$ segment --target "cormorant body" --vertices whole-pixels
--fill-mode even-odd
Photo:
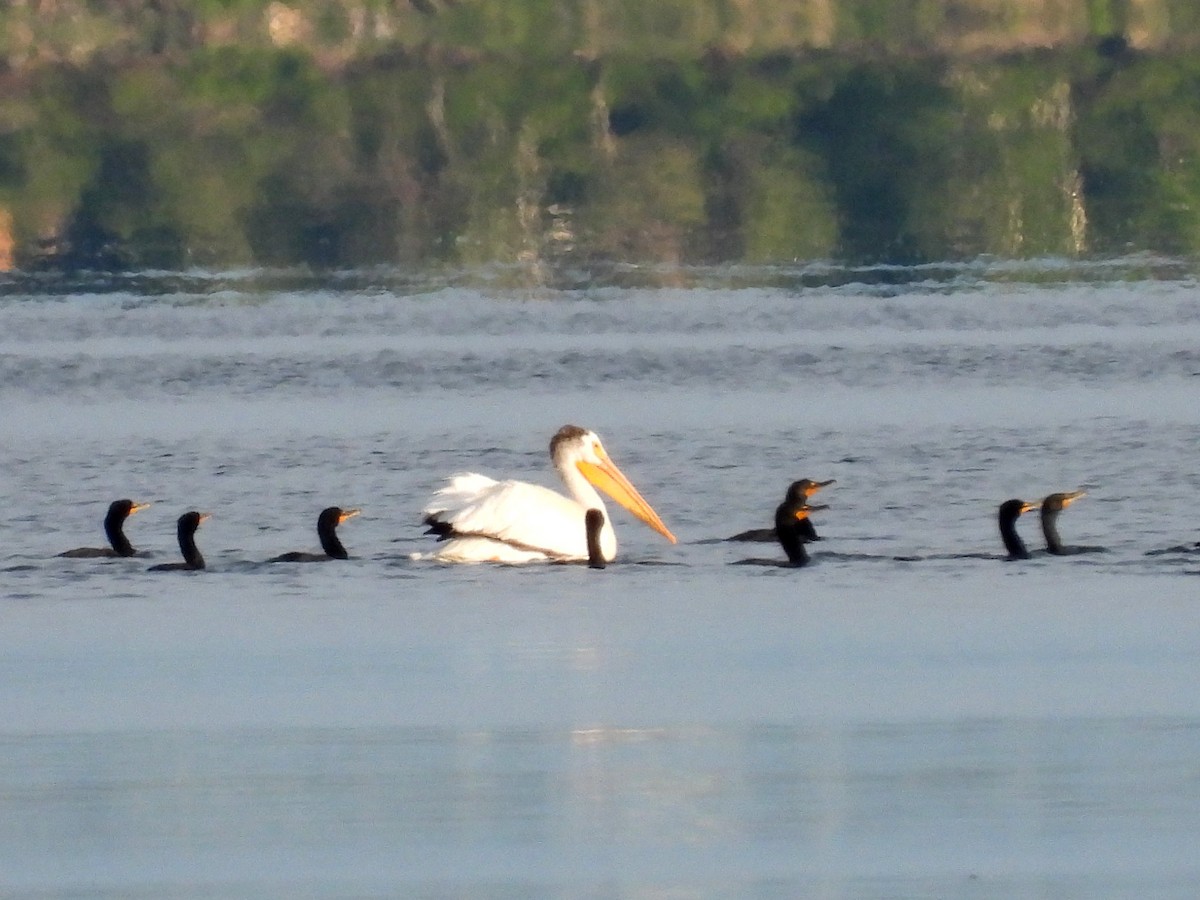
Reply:
[[[104,529],[111,546],[106,548],[83,547],[63,552],[58,556],[68,558],[133,557],[137,552],[124,534],[123,527],[126,519],[131,515],[145,508],[151,504],[139,504],[127,498],[111,502],[104,521]]]
[[[205,568],[205,561],[198,549],[195,542],[195,533],[201,523],[211,517],[208,513],[203,514],[195,511],[189,511],[179,518],[177,526],[177,535],[180,548],[184,561],[179,563],[169,563],[152,566],[147,570],[153,572],[192,570],[201,570]]]
[[[1146,551],[1145,556],[1152,556],[1192,554],[1200,552],[1200,542],[1189,544],[1176,545],[1169,547]]]
[[[356,509],[343,510],[339,507],[328,507],[319,514],[317,526],[318,535],[324,552],[320,554],[298,551],[286,553],[268,560],[268,562],[316,562],[334,559],[344,560],[350,558],[348,553],[338,537],[336,529],[344,521],[359,514],[360,510]]]
[[[789,487],[785,502],[802,503],[822,488],[836,483],[835,478],[820,483],[807,478],[793,482]],[[759,528],[744,531],[725,539],[730,541],[770,543],[779,539],[775,528]],[[800,526],[800,533],[804,536],[806,541],[817,541],[821,539],[817,534],[811,520],[805,518]]]

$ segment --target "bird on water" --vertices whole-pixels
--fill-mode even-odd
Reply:
[[[811,562],[804,545],[811,539],[807,536],[811,531],[810,514],[815,511],[827,509],[827,505],[822,504],[809,506],[803,494],[789,489],[786,499],[777,508],[775,515],[775,533],[778,541],[787,557],[786,561],[767,559],[745,559],[736,561],[734,565],[754,565],[793,568],[803,567]]]
[[[998,516],[999,531],[1010,559],[1030,559],[1031,555],[1016,529],[1016,521],[1023,514],[1035,508],[1037,504],[1014,498],[1006,501],[1000,505]]]
[[[272,558],[267,562],[312,562],[327,561],[333,559],[344,560],[349,558],[349,554],[338,537],[337,526],[360,513],[359,509],[344,509],[334,506],[322,510],[317,521],[317,530],[323,553],[315,553],[296,551],[283,554]]]
[[[177,526],[177,537],[184,562],[159,564],[148,568],[150,572],[201,570],[205,568],[205,561],[195,543],[195,533],[202,522],[210,518],[210,514],[190,511],[180,516]]]
[[[561,427],[550,441],[550,457],[566,491],[566,495],[536,484],[515,480],[499,481],[476,472],[453,475],[422,511],[422,521],[443,543],[432,557],[447,562],[478,562],[583,561],[588,559],[587,534],[578,527],[589,509],[598,509],[604,514],[598,540],[605,562],[613,560],[617,547],[616,536],[599,491],[603,492],[673,544],[677,541],[653,509],[610,458],[594,432],[571,424]]]
[[[786,502],[802,503],[822,488],[835,484],[835,479],[820,482],[805,478],[794,482],[789,487]],[[761,542],[775,542],[778,538],[775,528],[759,528],[743,531],[726,539],[730,541]],[[806,541],[821,541],[810,519],[805,518],[800,526],[800,533],[805,536]]]
[[[122,499],[111,502],[104,521],[104,529],[111,546],[103,548],[81,547],[66,551],[57,555],[67,558],[130,557],[134,556],[137,552],[124,533],[123,526],[128,517],[148,507],[149,503],[140,504],[128,499]]]
[[[1047,547],[1047,552],[1054,555],[1071,555],[1107,552],[1107,548],[1099,546],[1064,546],[1059,536],[1057,522],[1059,514],[1070,505],[1087,494],[1084,490],[1049,494],[1043,501],[1041,507],[1041,524]]]
[[[585,513],[585,529],[586,535],[589,567],[602,570],[607,564],[602,550],[600,537],[605,521],[604,513],[600,509],[592,508]]]

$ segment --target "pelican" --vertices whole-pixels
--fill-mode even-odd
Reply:
[[[424,524],[445,543],[432,557],[446,562],[525,562],[551,560],[589,560],[587,530],[580,527],[590,509],[600,510],[604,520],[599,534],[600,554],[607,563],[615,558],[617,546],[615,533],[598,488],[672,543],[677,539],[609,457],[595,432],[568,424],[559,429],[550,442],[550,457],[567,491],[568,497],[540,485],[514,480],[499,481],[474,472],[452,475],[422,511]]]

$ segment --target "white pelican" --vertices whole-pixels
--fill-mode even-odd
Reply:
[[[542,560],[589,560],[589,551],[585,518],[589,509],[598,509],[605,517],[599,536],[601,556],[610,562],[616,555],[616,537],[598,488],[674,544],[676,538],[608,456],[595,432],[567,424],[550,441],[550,457],[570,496],[566,496],[542,486],[515,480],[497,481],[483,474],[465,473],[452,476],[423,510],[424,522],[444,543],[432,557],[449,562],[526,562]]]

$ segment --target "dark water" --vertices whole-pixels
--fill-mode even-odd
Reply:
[[[254,287],[233,278],[218,290],[13,293],[0,302],[0,404],[4,409],[0,642],[0,883],[6,896],[109,897],[1188,896],[1197,877],[1200,723],[1195,687],[1199,555],[1149,552],[1196,541],[1200,303],[1191,280],[1046,279],[1050,283],[918,280],[899,286],[714,283],[676,290],[629,287],[529,293],[440,284],[427,291],[358,285]],[[577,567],[446,567],[409,557],[428,548],[416,512],[444,475],[467,468],[551,483],[545,443],[565,421],[591,427],[681,540],[674,547],[618,511],[619,561],[601,573]],[[789,480],[832,477],[810,568],[792,571],[727,565],[777,550],[705,542],[768,521]],[[1059,524],[1067,541],[1108,546],[1104,555],[1020,562],[946,556],[1001,550],[993,516],[1001,499],[1087,487]],[[104,507],[120,495],[154,503],[129,521],[127,534],[152,560],[58,560],[56,552],[101,541]],[[315,513],[333,503],[364,509],[340,530],[355,559],[342,564],[263,566],[260,561],[289,549],[316,549]],[[174,519],[189,507],[213,513],[198,533],[208,571],[154,576],[145,566],[174,558]],[[1019,525],[1030,546],[1042,544],[1033,515]]]

